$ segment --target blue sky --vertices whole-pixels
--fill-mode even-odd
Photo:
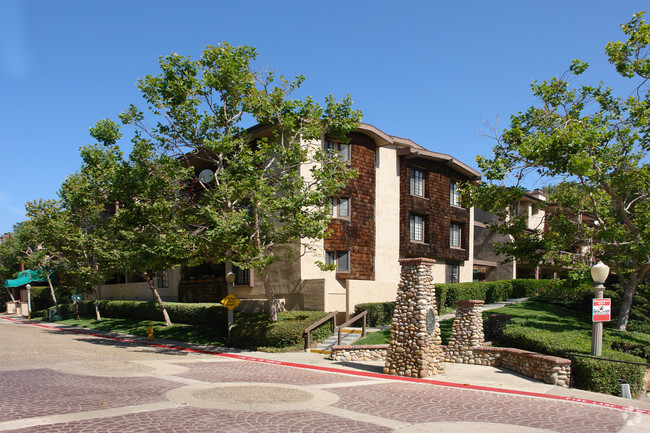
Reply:
[[[135,84],[138,78],[158,72],[158,57],[174,52],[196,58],[206,46],[226,41],[234,45],[248,44],[258,49],[258,66],[288,76],[304,74],[307,80],[296,97],[312,96],[321,102],[328,93],[340,98],[349,93],[358,109],[364,112],[364,120],[389,134],[409,138],[431,150],[450,154],[476,168],[475,155],[491,155],[492,141],[480,134],[485,121],[505,127],[509,116],[534,104],[529,83],[562,74],[576,57],[589,62],[592,68],[585,78],[629,90],[631,83],[618,79],[603,55],[606,42],[624,39],[618,25],[628,21],[634,13],[649,7],[648,1],[627,0],[465,1],[449,2],[425,1],[245,1],[142,1],[0,0],[0,233],[9,232],[15,223],[24,220],[24,203],[30,200],[55,198],[62,180],[80,167],[79,147],[92,141],[87,131],[97,120],[115,117],[131,103],[143,106]]]

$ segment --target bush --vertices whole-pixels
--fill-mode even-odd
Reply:
[[[591,349],[591,331],[587,329],[561,332],[534,328],[515,324],[511,324],[505,328],[503,335],[499,341],[499,345],[527,350],[560,357],[567,357],[567,353],[584,354],[589,354]],[[588,358],[575,357],[572,375],[573,384],[577,388],[620,396],[620,389],[619,380],[623,380],[630,385],[632,393],[636,395],[642,388],[645,369],[641,366],[601,360],[592,360]],[[603,343],[602,357],[616,360],[643,363],[643,359],[631,354],[622,353],[609,347],[610,336]]]
[[[483,282],[460,283],[450,284],[435,284],[437,302],[439,311],[452,310],[456,308],[455,302],[461,300],[483,300],[487,303],[494,303],[503,301],[512,298],[517,298],[532,297],[539,293],[552,284],[558,284],[560,288],[563,283],[558,280],[541,280],[524,279],[520,280],[506,280]]]
[[[249,349],[270,348],[298,348],[304,346],[304,330],[315,322],[324,317],[329,313],[309,311],[287,311],[278,313],[278,318],[276,322],[271,321],[268,315],[264,313],[251,314],[235,312],[235,323],[231,331],[230,346]],[[332,321],[329,321],[311,332],[313,342],[321,341],[333,333]]]
[[[378,302],[376,303],[364,303],[355,305],[355,316],[367,310],[366,322],[369,327],[390,325],[394,314],[395,306],[395,302]]]
[[[568,307],[582,311],[591,311],[591,304],[594,294],[592,285],[588,283],[580,283],[569,280],[546,280],[547,284],[546,287],[541,288],[537,296],[547,302]]]
[[[513,298],[526,298],[535,296],[542,292],[544,288],[548,286],[550,280],[521,279],[514,280],[507,280],[512,286],[512,291],[510,295]]]
[[[630,385],[631,394],[635,396],[639,394],[643,385],[645,370],[642,366],[588,358],[574,357],[572,366],[573,378],[573,385],[577,388],[602,393],[619,396],[621,395],[621,383],[626,383]]]
[[[166,302],[164,304],[173,323],[218,327],[225,327],[227,323],[227,309],[219,304],[197,303],[197,304]],[[102,317],[141,320],[150,320],[159,321],[163,319],[161,310],[156,302],[134,301],[101,300],[97,302]],[[81,316],[91,317],[95,316],[94,301],[82,301],[77,303],[79,307],[79,312]],[[65,316],[74,317],[75,313],[74,303],[60,305],[61,313]]]

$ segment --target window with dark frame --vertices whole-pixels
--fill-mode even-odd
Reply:
[[[459,279],[460,273],[460,265],[456,263],[447,263],[446,266],[446,283],[449,284],[458,283],[460,278]]]
[[[325,263],[329,265],[330,264],[335,264],[337,272],[350,272],[350,256],[348,251],[325,251]]]
[[[250,270],[246,269],[242,269],[234,265],[232,265],[232,271],[235,275],[235,279],[234,284],[237,285],[250,285]]]
[[[349,144],[342,143],[329,140],[325,139],[323,143],[323,147],[325,151],[338,153],[341,160],[346,161],[350,161],[350,148]]]
[[[170,271],[166,270],[159,273],[158,272],[157,283],[157,287],[160,288],[168,288],[169,286],[169,272]]]
[[[344,197],[330,197],[330,215],[336,218],[350,218],[351,214],[350,205],[350,198]]]
[[[457,182],[453,181],[451,181],[450,186],[450,204],[453,206],[461,206],[460,201],[460,195]]]
[[[424,228],[425,222],[423,216],[414,214],[411,214],[409,218],[409,222],[410,240],[417,242],[424,242]]]
[[[451,223],[450,226],[450,246],[456,248],[461,248],[461,241],[462,227],[460,224],[456,223]]]
[[[422,170],[411,168],[410,173],[410,194],[415,196],[424,197],[424,192],[425,188],[424,181],[424,173]]]

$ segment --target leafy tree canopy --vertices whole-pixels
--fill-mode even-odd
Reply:
[[[620,74],[633,82],[633,89],[622,96],[603,83],[573,85],[571,78],[576,79],[588,68],[588,64],[579,60],[574,60],[565,76],[533,83],[530,88],[540,103],[511,117],[509,126],[496,139],[492,157],[479,156],[477,160],[487,183],[471,191],[472,202],[482,209],[496,213],[501,217],[497,229],[512,236],[516,240],[509,246],[502,246],[500,251],[516,258],[535,264],[558,259],[558,253],[586,236],[593,239],[596,255],[608,264],[623,283],[625,291],[617,326],[625,329],[633,296],[637,286],[650,269],[650,167],[647,160],[650,147],[650,59],[647,54],[650,41],[650,27],[643,19],[644,12],[639,12],[627,23],[621,26],[628,40],[608,43],[605,50],[609,60]],[[561,178],[562,182],[551,189],[551,198],[575,213],[588,212],[597,222],[592,228],[576,227],[567,214],[549,213],[545,230],[531,231],[524,223],[525,216],[513,218],[508,206],[524,196],[524,186],[532,177],[545,183]]]

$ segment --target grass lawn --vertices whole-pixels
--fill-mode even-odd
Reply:
[[[390,329],[385,329],[387,330],[378,331],[367,334],[366,336],[356,341],[353,345],[367,345],[388,344],[390,340]],[[440,322],[441,336],[443,344],[447,344],[450,337],[453,323],[453,319],[449,319]]]
[[[71,319],[62,320],[57,322],[61,324],[118,333],[122,333],[143,336],[147,336],[146,331],[148,326],[154,326],[154,338],[161,338],[193,343],[220,346],[225,344],[225,339],[222,333],[213,328],[203,326],[176,324],[169,327],[165,327],[165,323],[160,321],[145,321],[125,319],[108,318],[104,318],[100,321],[82,318],[81,320]]]
[[[591,318],[588,314],[538,301],[528,301],[493,310],[483,311],[483,318],[487,319],[488,314],[500,313],[512,315],[511,323],[515,323],[523,326],[544,329],[551,331],[564,332],[571,330],[579,330],[591,333]],[[358,340],[354,345],[375,344],[388,344],[390,337],[390,330],[385,330],[368,334],[365,338]],[[447,344],[450,338],[454,319],[448,319],[440,322],[441,336],[443,344]]]

